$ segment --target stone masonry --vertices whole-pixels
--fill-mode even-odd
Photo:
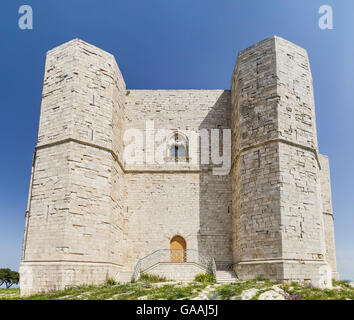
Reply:
[[[318,154],[312,79],[307,54],[305,50],[281,38],[273,37],[240,52],[231,83],[232,107],[233,149],[232,187],[233,217],[233,255],[237,274],[242,278],[249,278],[266,273],[270,278],[287,280],[300,279],[310,281],[316,285],[330,285],[332,274],[336,272],[333,233],[332,209],[329,203],[330,190],[328,164],[325,157]]]
[[[47,52],[37,143],[34,154],[26,218],[20,273],[21,294],[26,295],[86,283],[99,284],[123,271],[132,271],[138,260],[158,249],[169,249],[171,239],[178,234],[185,239],[188,248],[215,259],[217,268],[232,267],[241,280],[261,276],[274,280],[310,282],[317,286],[328,287],[332,278],[337,278],[329,166],[328,158],[318,153],[312,78],[306,50],[278,37],[271,37],[239,53],[231,84],[231,90],[127,90],[123,77],[112,55],[77,38]],[[200,147],[188,161],[164,164],[152,163],[128,164],[124,158],[124,132],[133,128],[149,133],[145,123],[152,120],[155,129],[166,128],[173,131],[231,129],[231,169],[229,174],[213,174],[213,164],[202,164]],[[164,265],[164,273],[174,274],[172,263]],[[177,270],[192,270],[190,265]]]

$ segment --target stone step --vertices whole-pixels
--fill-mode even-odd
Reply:
[[[237,282],[237,279],[223,280],[218,280],[218,278],[216,282],[222,284],[226,284],[233,283]]]
[[[217,283],[222,285],[226,285],[230,284],[235,283],[238,281],[236,280],[231,280],[229,281],[217,281]]]
[[[231,281],[235,281],[238,279],[234,278],[224,279],[217,278],[216,281],[219,282]]]
[[[235,273],[233,271],[225,270],[220,270],[216,272],[216,279],[217,283],[226,284],[236,282],[237,280]]]
[[[226,274],[216,274],[216,277],[221,277],[230,278],[234,278],[235,276],[236,275]]]

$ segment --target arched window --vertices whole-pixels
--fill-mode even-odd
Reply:
[[[169,153],[168,155],[171,160],[178,161],[184,161],[188,160],[188,141],[186,137],[177,131],[176,133],[174,133],[169,142]]]

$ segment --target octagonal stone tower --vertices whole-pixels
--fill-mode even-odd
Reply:
[[[258,276],[263,276],[276,280],[295,280],[308,281],[319,286],[330,286],[332,276],[331,272],[335,272],[335,263],[330,266],[326,259],[326,246],[321,191],[321,165],[318,153],[312,78],[307,54],[305,50],[279,37],[271,37],[239,53],[231,84],[233,144],[232,148],[233,160],[232,174],[233,204],[233,250],[235,271],[241,279],[248,279]],[[331,231],[327,231],[326,237],[331,237]],[[327,218],[327,225],[332,223]]]
[[[37,292],[63,288],[67,285],[87,283],[102,283],[107,277],[115,275],[121,268],[119,247],[122,238],[120,206],[122,194],[123,172],[119,165],[122,149],[122,132],[124,128],[122,116],[124,106],[122,97],[125,93],[125,83],[113,56],[106,52],[77,39],[75,39],[48,52],[46,62],[37,143],[34,156],[26,220],[20,275],[21,294],[29,294]]]

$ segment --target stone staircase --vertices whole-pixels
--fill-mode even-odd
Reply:
[[[132,281],[132,277],[133,273],[132,271],[123,271],[118,273],[115,279],[117,282],[122,284],[129,283]]]
[[[226,284],[233,283],[237,281],[237,278],[234,272],[235,271],[223,270],[217,270],[216,273],[216,281],[217,283]]]

